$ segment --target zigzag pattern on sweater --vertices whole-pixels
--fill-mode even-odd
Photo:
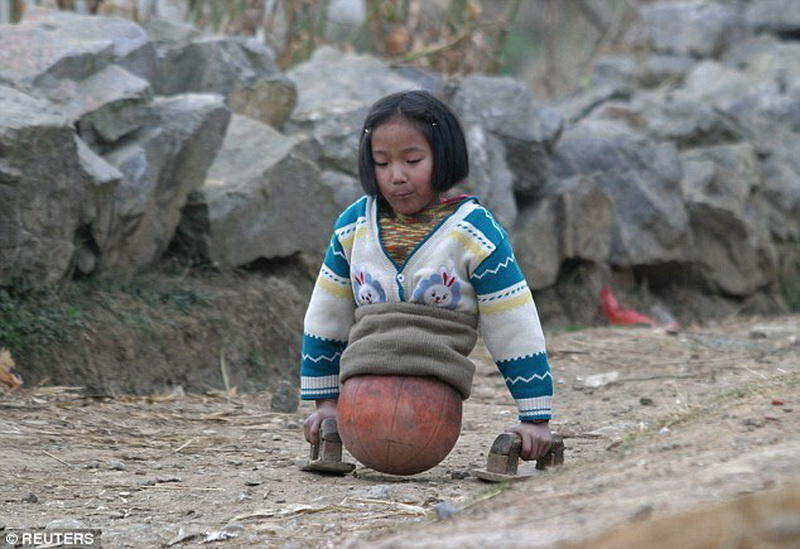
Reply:
[[[479,280],[488,274],[492,274],[493,275],[497,274],[499,270],[503,268],[507,268],[511,264],[516,262],[516,257],[512,254],[513,255],[508,256],[505,260],[501,262],[493,269],[486,268],[480,275],[474,273],[471,277]]]
[[[339,357],[341,356],[342,352],[337,352],[330,356],[324,355],[320,355],[316,357],[312,357],[311,355],[306,354],[302,354],[302,360],[308,360],[312,362],[317,363],[322,360],[325,360],[331,362],[335,361]],[[334,341],[333,339],[328,341]]]
[[[506,382],[513,385],[520,381],[527,383],[529,383],[535,379],[544,381],[543,380],[549,377],[552,379],[552,376],[550,372],[547,372],[543,375],[534,374],[527,378],[521,377],[523,376],[518,376],[512,379],[508,377],[504,378]]]

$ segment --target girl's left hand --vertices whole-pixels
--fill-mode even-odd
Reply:
[[[550,449],[552,442],[552,437],[548,422],[539,423],[521,422],[521,423],[506,430],[506,432],[517,434],[521,438],[522,444],[522,448],[520,452],[520,457],[524,460],[535,460],[545,455]]]

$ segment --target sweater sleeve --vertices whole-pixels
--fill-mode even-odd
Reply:
[[[480,331],[485,343],[518,407],[520,421],[550,419],[553,390],[552,377],[547,357],[544,336],[531,292],[517,262],[506,232],[495,223],[487,212],[494,229],[484,227],[484,234],[489,235],[496,248],[471,272],[470,281],[477,295]]]
[[[350,265],[340,239],[342,227],[346,222],[344,214],[338,221],[318,275],[305,316],[300,370],[301,376],[301,399],[308,400],[331,398],[337,398],[339,394],[339,377],[340,357],[346,347],[349,331],[354,321],[354,310],[355,306],[350,279]]]

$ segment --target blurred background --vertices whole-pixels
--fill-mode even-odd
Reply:
[[[141,23],[157,18],[189,23],[209,33],[256,36],[275,51],[279,65],[285,70],[308,59],[316,48],[329,43],[343,50],[373,54],[397,64],[411,65],[450,75],[464,75],[474,73],[513,75],[529,84],[537,99],[550,100],[573,93],[583,84],[594,59],[603,54],[642,47],[642,37],[631,27],[640,6],[649,0],[271,0],[0,0],[0,23],[19,21],[27,6],[40,6],[93,14],[119,15]]]

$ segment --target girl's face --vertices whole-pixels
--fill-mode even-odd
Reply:
[[[439,195],[432,187],[431,178],[433,166],[433,154],[425,136],[410,122],[403,118],[394,118],[376,127],[372,132],[371,144],[375,175],[381,195],[386,199],[395,213],[410,215],[418,212],[431,205],[438,203]]]

